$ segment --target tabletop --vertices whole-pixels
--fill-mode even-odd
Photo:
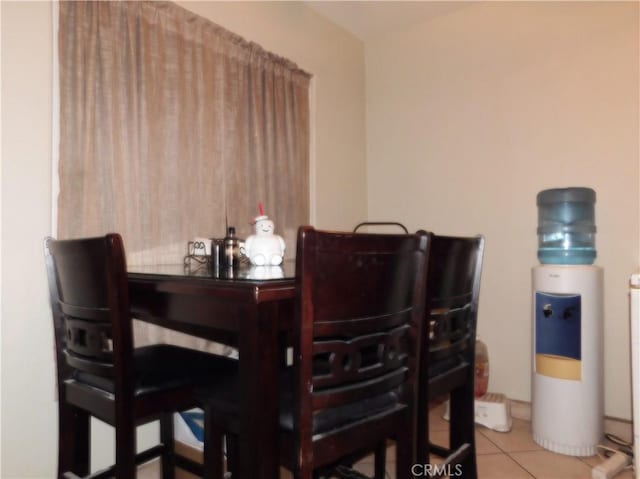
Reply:
[[[170,276],[174,278],[204,278],[213,280],[230,281],[247,281],[252,282],[281,280],[290,280],[295,279],[295,260],[287,260],[278,266],[257,266],[242,263],[238,268],[216,268],[215,270],[206,265],[187,266],[180,264],[132,265],[128,267],[129,276],[139,277],[150,276]]]

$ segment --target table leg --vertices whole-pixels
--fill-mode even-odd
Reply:
[[[243,479],[275,479],[279,477],[278,418],[279,368],[280,352],[278,325],[278,306],[273,303],[256,304],[242,319],[239,348],[240,352],[239,372],[240,378],[240,430],[238,458],[239,476]]]

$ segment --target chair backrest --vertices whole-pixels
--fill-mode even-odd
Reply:
[[[426,269],[430,235],[422,231],[413,235],[361,234],[318,231],[310,227],[301,227],[298,234],[297,255],[297,277],[299,281],[295,361],[298,383],[297,399],[293,413],[297,415],[299,434],[303,437],[311,438],[313,417],[322,411],[390,393],[397,394],[397,402],[412,401],[416,385],[417,361],[424,310]]]
[[[476,325],[480,283],[483,258],[484,240],[483,236],[469,237],[458,237],[433,235],[430,253],[427,286],[427,318],[423,332],[424,341],[422,346],[424,350],[422,366],[433,368],[434,363],[458,354],[463,351],[475,351]]]
[[[125,258],[122,240],[118,234],[110,234],[103,237],[67,240],[55,240],[49,237],[45,241],[45,259],[49,284],[51,305],[53,315],[58,365],[58,382],[68,379],[74,370],[96,376],[113,379],[116,391],[132,391],[132,372],[133,342]]]

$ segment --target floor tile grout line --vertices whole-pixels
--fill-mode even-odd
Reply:
[[[481,456],[485,457],[490,456],[503,456],[514,462],[519,467],[530,477],[533,479],[537,479],[526,467],[518,462],[515,458],[511,457],[508,453],[504,452],[495,452],[497,453],[492,453],[482,454]],[[479,479],[490,479],[488,478],[483,478],[479,473]]]
[[[507,451],[502,448],[499,444],[492,440],[490,436],[484,434],[483,430],[489,431],[491,430],[487,428],[477,427],[476,425],[476,432],[478,432],[493,445],[498,448],[501,452],[507,454]],[[510,431],[505,434],[510,434],[513,430]]]
[[[511,459],[521,468],[530,476],[535,479],[537,479],[537,478],[526,466],[522,464],[513,457],[511,455],[507,454],[507,456]]]
[[[529,453],[540,452],[538,451],[546,452],[569,459],[575,459],[579,462],[589,467],[590,471],[594,466],[585,461],[586,457],[568,455],[566,454],[557,453],[553,451],[542,448],[542,449],[526,451],[512,451],[516,454]],[[517,458],[513,457],[510,453],[507,453],[511,459],[513,459],[518,465],[524,469],[529,473],[532,474],[526,467],[525,465],[519,462]]]
[[[489,430],[491,429],[476,426],[475,431],[480,433],[483,437],[490,441],[491,443],[496,445],[498,447],[500,446],[494,442],[491,438],[491,437],[484,433],[492,430]],[[507,434],[511,433],[511,431],[509,431]]]

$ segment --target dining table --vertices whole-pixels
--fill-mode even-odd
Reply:
[[[294,301],[296,292],[295,261],[288,260],[280,266],[251,266],[244,264],[234,269],[213,269],[207,265],[193,268],[190,264],[141,266],[131,266],[127,269],[132,316],[136,319],[234,347],[238,349],[239,398],[240,424],[238,440],[238,455],[239,477],[243,479],[274,479],[279,477],[279,448],[278,444],[279,418],[278,378],[294,323]]]

